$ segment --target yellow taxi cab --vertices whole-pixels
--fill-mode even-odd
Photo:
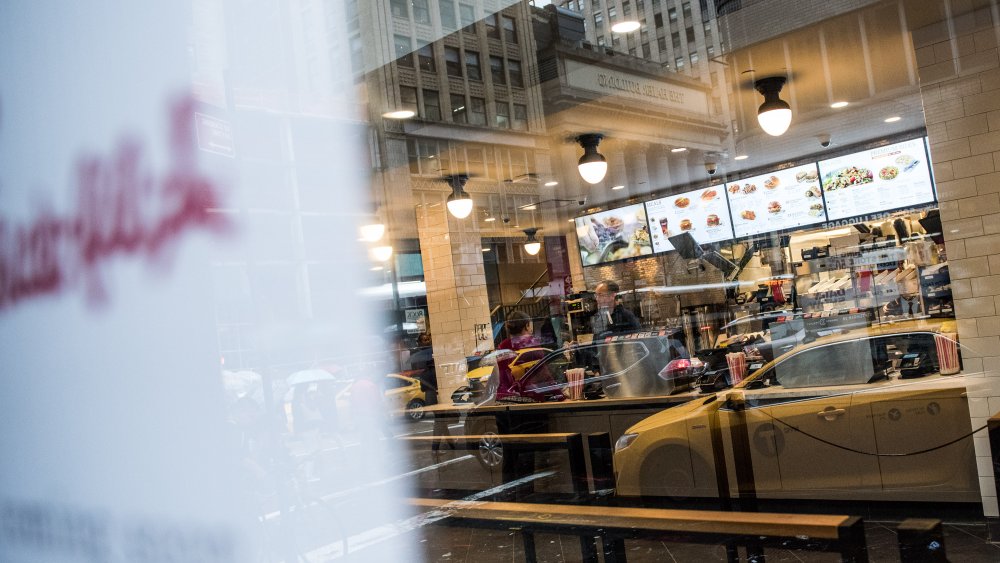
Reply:
[[[498,350],[483,357],[478,367],[467,373],[468,384],[457,389],[452,396],[453,404],[477,402],[477,399],[485,399],[492,395],[491,391],[497,382],[497,378],[493,376],[497,363],[510,358],[510,370],[515,381],[521,380],[530,369],[551,354],[552,350],[542,347],[528,347],[515,350]]]
[[[426,404],[426,395],[419,380],[414,378],[397,374],[387,374],[383,382],[384,395],[389,406],[390,412],[404,412],[411,420],[421,420],[425,413],[421,410]]]
[[[622,496],[686,498],[717,496],[719,488],[713,444],[713,427],[723,441],[730,489],[736,491],[731,429],[744,420],[756,490],[761,498],[785,498],[975,502],[980,499],[968,399],[975,378],[944,374],[958,372],[962,356],[953,335],[954,321],[921,320],[852,330],[818,338],[760,366],[731,390],[719,392],[661,412],[630,427],[616,442],[614,456],[617,493]]]

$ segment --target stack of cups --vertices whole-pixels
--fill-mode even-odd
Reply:
[[[576,400],[582,399],[583,383],[585,372],[584,368],[572,368],[565,371],[568,383],[569,399]]]
[[[937,352],[939,367],[939,371],[941,375],[951,375],[960,372],[960,367],[957,342],[956,341],[957,335],[953,333],[946,334],[935,334],[934,338]]]
[[[744,352],[726,353],[726,358],[730,373],[731,384],[736,385],[745,377],[747,368],[746,355]]]

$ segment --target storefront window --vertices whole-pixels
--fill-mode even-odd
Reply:
[[[864,541],[845,560],[908,559],[895,523],[915,515],[963,522],[922,545],[965,539],[951,556],[993,561],[999,522],[989,421],[999,406],[1000,262],[997,130],[997,13],[983,2],[887,0],[854,3],[698,0],[700,18],[689,1],[595,0],[387,0],[242,6],[237,10],[199,1],[189,15],[164,6],[163,29],[134,9],[107,20],[109,9],[83,0],[96,14],[80,27],[74,10],[42,16],[26,2],[0,30],[0,61],[19,79],[1,78],[0,330],[11,343],[56,341],[60,346],[25,345],[7,359],[0,408],[32,424],[57,414],[59,439],[40,456],[12,456],[18,486],[0,484],[0,561],[14,538],[33,561],[52,520],[14,511],[10,499],[52,496],[71,471],[41,463],[68,454],[88,485],[117,483],[124,470],[72,449],[74,424],[94,418],[93,436],[126,432],[107,453],[146,471],[172,466],[157,446],[198,458],[239,450],[239,457],[202,472],[200,461],[179,465],[178,473],[202,486],[185,504],[209,507],[189,528],[204,531],[242,502],[250,516],[224,527],[242,550],[218,561],[437,560],[732,560],[811,560],[811,549],[839,550],[848,533],[817,514],[860,516]],[[145,511],[117,512],[109,545],[175,537],[179,560],[210,560],[185,551],[203,536],[136,524]],[[640,508],[708,511],[679,549],[662,513],[635,513]],[[152,521],[169,528],[172,499],[132,484],[117,493],[98,487],[87,495],[156,497]],[[220,442],[175,443],[165,421]],[[143,46],[119,24],[132,17],[149,36]],[[781,522],[745,532],[747,513]],[[4,444],[45,443],[12,429]],[[169,111],[147,116],[155,92]],[[626,19],[640,24],[627,34],[608,30]],[[65,28],[95,49],[72,49]],[[82,408],[66,397],[91,394]],[[151,425],[129,410],[160,417]]]

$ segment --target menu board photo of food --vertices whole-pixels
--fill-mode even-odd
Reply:
[[[593,265],[652,254],[653,250],[644,207],[641,203],[581,217],[575,218],[576,230],[583,265]]]
[[[688,231],[699,244],[731,240],[733,236],[726,199],[723,194],[724,186],[719,185],[645,202],[649,224],[649,230],[654,251],[659,253],[675,249],[666,238]]]
[[[726,191],[733,218],[733,228],[736,238],[796,228],[825,222],[826,216],[816,164],[807,164],[737,181],[726,185]]]
[[[829,220],[843,219],[887,210],[918,206],[933,202],[935,198],[923,140],[917,139],[818,162]]]

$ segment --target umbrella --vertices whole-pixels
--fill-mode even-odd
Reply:
[[[290,375],[287,379],[289,386],[293,386],[303,384],[324,381],[336,381],[336,379],[329,371],[322,369],[308,369],[296,372]]]
[[[262,379],[261,375],[249,370],[237,371],[229,371],[223,371],[223,385],[228,397],[234,402],[245,397],[249,397],[259,404],[263,404],[263,394]]]

